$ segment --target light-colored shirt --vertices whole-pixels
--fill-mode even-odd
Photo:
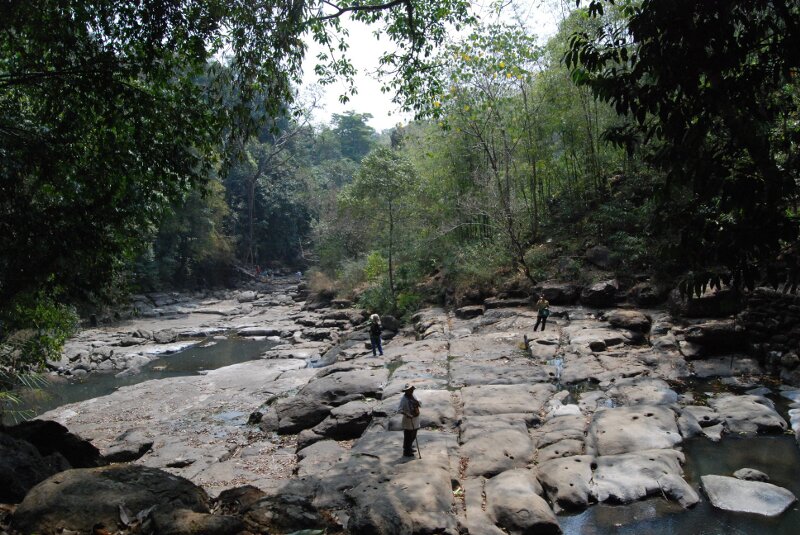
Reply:
[[[549,308],[549,302],[545,299],[541,299],[537,301],[536,306],[538,311],[540,311],[546,308]]]
[[[421,403],[415,398],[410,398],[404,394],[401,398],[399,408],[399,412],[403,414],[402,423],[402,429],[407,430],[419,429],[419,416],[412,416],[413,413],[412,400],[421,406]]]

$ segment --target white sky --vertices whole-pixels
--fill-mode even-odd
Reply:
[[[379,41],[372,35],[375,28],[345,19],[344,26],[351,32],[348,41],[350,45],[349,56],[357,70],[356,83],[358,94],[342,105],[337,98],[346,91],[345,84],[339,82],[316,89],[321,93],[320,105],[314,116],[316,123],[328,123],[333,113],[341,114],[349,110],[361,113],[370,113],[374,117],[368,123],[379,132],[393,127],[399,122],[405,123],[412,119],[411,114],[401,114],[396,106],[391,101],[391,94],[385,94],[380,91],[381,83],[372,75],[378,66],[378,59],[389,43],[386,39]],[[563,2],[559,0],[510,0],[508,4],[515,7],[532,33],[540,37],[542,43],[556,32],[563,8]],[[309,36],[308,41],[309,46],[304,63],[303,88],[315,85],[317,79],[314,70],[317,54],[321,49]],[[510,7],[504,10],[501,17],[510,21],[512,17]],[[491,16],[483,10],[482,20],[486,21],[491,20]]]

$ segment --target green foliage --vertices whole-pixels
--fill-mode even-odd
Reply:
[[[362,158],[368,154],[375,144],[377,136],[375,130],[365,123],[373,117],[370,113],[362,114],[356,113],[352,111],[348,111],[343,114],[332,114],[333,135],[335,134],[339,143],[341,155],[346,158],[354,162],[360,162]]]
[[[77,330],[78,318],[74,309],[58,303],[53,295],[41,291],[35,294],[27,295],[18,294],[9,306],[0,308],[0,423],[10,418],[14,421],[31,416],[14,408],[22,401],[18,394],[19,389],[39,389],[47,383],[38,372],[43,371],[46,360],[58,358],[65,341]]]
[[[367,310],[376,312],[380,314],[394,313],[394,301],[392,292],[387,278],[384,278],[376,284],[371,285],[359,294],[357,302],[359,306]]]
[[[377,251],[372,251],[366,258],[366,264],[364,268],[364,274],[367,281],[373,283],[385,276],[387,273],[389,268],[388,261]]]
[[[666,179],[660,189],[662,229],[676,238],[672,250],[694,274],[690,287],[695,289],[719,279],[719,268],[733,276],[733,283],[751,288],[764,276],[776,286],[782,282],[793,289],[800,280],[800,265],[794,245],[800,234],[800,224],[795,213],[800,162],[796,156],[800,139],[796,75],[800,62],[796,52],[800,37],[800,5],[796,3],[761,1],[730,4],[685,1],[665,2],[647,0],[639,4],[624,4],[622,25],[598,25],[594,30],[575,33],[566,57],[578,82],[588,85],[597,97],[612,104],[618,113],[633,119],[625,126],[609,131],[608,138],[632,149],[645,142],[653,161],[666,171]],[[605,2],[593,0],[588,4],[593,13],[602,13]],[[707,278],[702,284],[697,280],[703,272]],[[669,20],[669,31],[664,31],[664,20]]]

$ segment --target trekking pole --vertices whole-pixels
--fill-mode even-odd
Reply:
[[[418,437],[419,436],[415,435],[415,440],[417,448],[418,455],[420,460],[422,459],[421,454],[421,452],[418,441]]]

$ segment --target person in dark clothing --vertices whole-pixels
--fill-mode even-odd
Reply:
[[[382,328],[379,315],[377,314],[372,314],[370,318],[370,338],[373,356],[376,356],[378,351],[382,357],[383,353],[381,339]]]
[[[545,299],[544,295],[540,295],[539,299],[536,304],[536,307],[538,311],[537,316],[537,320],[534,327],[534,333],[540,324],[542,326],[541,330],[544,331],[547,319],[550,313],[549,308],[549,302]]]
[[[403,389],[404,394],[401,398],[400,402],[399,411],[402,415],[402,427],[404,432],[403,455],[408,457],[414,455],[413,445],[420,425],[419,419],[421,402],[415,398],[413,394],[415,387],[407,383]]]

